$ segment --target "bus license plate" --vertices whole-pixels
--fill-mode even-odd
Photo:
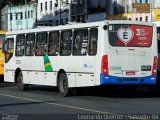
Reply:
[[[135,74],[135,72],[131,71],[130,72],[126,72],[126,75],[129,76],[134,76]]]

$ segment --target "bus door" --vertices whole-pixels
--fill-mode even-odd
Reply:
[[[13,75],[13,71],[11,70],[13,66],[12,64],[13,63],[9,61],[11,61],[13,57],[14,47],[14,38],[7,38],[7,40],[5,42],[4,48],[5,47],[4,49],[5,53],[5,69],[4,78],[6,82],[14,82],[14,76],[13,78],[14,75],[11,76],[12,73]]]
[[[150,76],[152,72],[151,68],[152,69],[154,55],[156,50],[152,48],[155,44],[156,46],[156,42],[152,43],[153,35],[153,26],[142,25],[128,24],[121,24],[113,23],[115,24],[110,23],[108,26],[109,44],[109,50],[110,52],[108,53],[109,67],[109,75],[113,76],[126,77],[133,77]]]

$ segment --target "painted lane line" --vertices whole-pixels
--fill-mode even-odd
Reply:
[[[116,114],[114,113],[101,111],[92,109],[84,108],[73,106],[72,106],[61,104],[54,103],[50,102],[46,102],[38,100],[32,99],[21,97],[11,95],[5,94],[0,93],[0,96],[4,96],[18,99],[30,101],[35,102],[39,102],[48,104],[58,106],[65,107],[69,108],[82,110],[87,111],[98,113],[103,114],[115,115],[119,115],[120,114]]]

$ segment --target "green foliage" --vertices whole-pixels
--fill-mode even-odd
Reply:
[[[9,4],[14,5],[24,5],[25,4],[25,0],[0,0],[0,10],[4,7]],[[27,3],[31,1],[32,0],[26,0]]]

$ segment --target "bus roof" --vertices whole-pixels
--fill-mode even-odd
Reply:
[[[133,24],[148,25],[153,26],[153,23],[139,21],[123,20],[113,20],[107,21],[109,20],[105,20],[103,21],[94,22],[86,23],[71,23],[64,25],[55,26],[47,27],[49,26],[38,27],[34,29],[23,30],[17,31],[11,31],[7,32],[7,35],[14,35],[18,34],[31,33],[50,31],[62,30],[69,29],[80,28],[85,27],[83,28],[92,27],[97,27],[102,26],[108,23],[112,22],[112,24]]]

